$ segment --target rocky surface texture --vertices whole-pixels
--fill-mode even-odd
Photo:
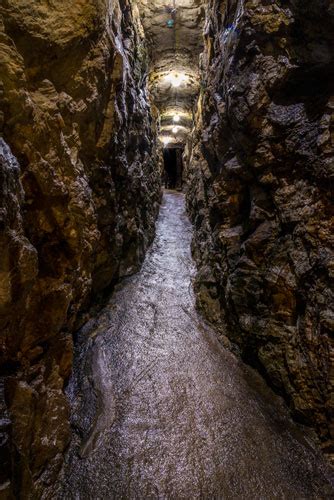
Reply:
[[[136,5],[126,0],[111,2],[96,0],[38,2],[4,0],[1,7],[1,126],[3,138],[0,145],[0,284],[1,374],[6,377],[0,391],[5,397],[0,427],[2,452],[1,493],[6,498],[36,496],[55,478],[70,436],[68,403],[63,393],[63,386],[69,375],[72,363],[72,333],[86,318],[83,312],[120,278],[137,270],[154,235],[154,224],[160,197],[159,175],[156,166],[155,134],[146,92],[147,61],[143,34]]]
[[[209,0],[205,33],[205,51],[202,63],[203,84],[197,112],[195,129],[188,144],[187,156],[189,181],[187,203],[195,228],[193,250],[199,269],[196,281],[197,304],[210,320],[219,326],[239,348],[244,359],[258,368],[270,383],[286,398],[296,418],[314,427],[326,452],[333,452],[333,331],[334,323],[332,278],[334,270],[333,249],[333,193],[331,189],[333,177],[333,50],[334,10],[333,1],[295,0],[272,2],[266,0],[230,1]]]

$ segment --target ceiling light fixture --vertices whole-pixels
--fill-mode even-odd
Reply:
[[[175,115],[173,118],[173,121],[177,123],[180,122],[180,116],[179,115]]]
[[[178,127],[173,127],[172,131],[175,135],[178,131]]]
[[[171,138],[166,136],[164,136],[160,138],[161,142],[163,143],[165,147],[171,142]]]
[[[187,76],[185,74],[181,73],[171,73],[166,76],[166,80],[171,83],[173,87],[178,87],[184,82],[187,80]]]

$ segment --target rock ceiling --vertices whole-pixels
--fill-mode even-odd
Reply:
[[[182,144],[190,130],[192,125],[192,109],[199,90],[199,56],[202,51],[202,29],[205,11],[205,0],[139,0],[138,4],[149,47],[150,57],[150,72],[149,83],[152,99],[160,114],[160,137],[163,142],[174,144]]]

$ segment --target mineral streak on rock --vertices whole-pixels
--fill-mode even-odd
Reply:
[[[296,418],[316,429],[325,451],[333,452],[333,336],[334,321],[332,280],[334,267],[333,252],[333,79],[333,46],[334,12],[332,2],[303,1],[271,2],[263,0],[225,2],[209,0],[205,31],[205,49],[202,61],[202,90],[197,110],[195,127],[187,148],[188,176],[188,209],[195,227],[193,251],[198,267],[196,283],[197,302],[201,310],[237,344],[244,359],[260,370],[271,384],[286,398]]]
[[[156,164],[155,131],[151,116],[146,87],[147,59],[144,36],[136,6],[128,1],[107,2],[100,0],[37,2],[3,0],[1,8],[1,41],[0,50],[1,92],[0,197],[0,293],[1,364],[7,407],[0,428],[6,465],[1,473],[1,494],[16,497],[39,496],[44,487],[54,481],[70,436],[68,403],[63,393],[64,382],[68,379],[72,364],[72,333],[87,318],[84,314],[91,302],[99,300],[103,292],[120,278],[137,270],[154,235],[154,225],[160,198],[160,180]]]

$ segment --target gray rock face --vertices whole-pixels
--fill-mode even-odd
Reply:
[[[1,365],[5,380],[6,418],[0,423],[7,466],[1,477],[1,491],[8,495],[39,495],[45,485],[53,482],[62,460],[62,454],[69,441],[69,407],[62,390],[72,367],[72,333],[88,318],[87,309],[92,302],[99,302],[103,293],[120,278],[137,270],[154,235],[154,225],[160,198],[160,183],[154,135],[146,87],[146,50],[138,12],[128,1],[106,2],[102,1],[60,2],[30,2],[21,0],[3,2],[1,9],[1,123],[3,139],[0,145],[0,291]]]
[[[243,358],[259,369],[276,389],[284,395],[297,419],[315,427],[325,452],[333,452],[333,326],[333,221],[331,182],[333,178],[333,44],[334,13],[332,2],[309,1],[269,2],[263,0],[226,2],[210,0],[205,32],[206,42],[202,71],[204,83],[197,112],[196,125],[187,149],[188,175],[188,209],[196,229],[193,250],[199,269],[196,282],[198,305],[207,317],[221,328],[240,349]]]

